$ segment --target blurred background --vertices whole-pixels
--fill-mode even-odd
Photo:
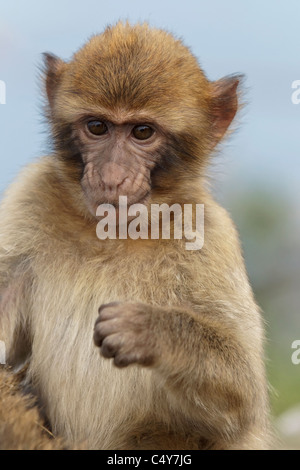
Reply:
[[[277,0],[242,2],[238,0],[151,0],[151,2],[112,0],[108,2],[100,0],[54,0],[50,2],[14,0],[0,3],[0,80],[6,83],[6,104],[0,104],[0,194],[23,165],[47,151],[47,144],[42,114],[42,100],[40,95],[39,70],[42,61],[41,52],[49,51],[67,60],[92,34],[101,32],[106,25],[115,23],[119,19],[128,19],[132,22],[147,21],[153,26],[164,28],[182,38],[197,57],[209,79],[214,80],[233,73],[245,73],[244,98],[245,106],[239,116],[237,129],[223,147],[212,163],[211,178],[216,197],[230,212],[240,232],[249,275],[265,319],[267,336],[266,351],[274,421],[282,440],[280,447],[300,450],[300,366],[292,363],[292,343],[300,338],[300,204],[300,104],[292,104],[292,82],[300,79],[300,0],[283,1]]]

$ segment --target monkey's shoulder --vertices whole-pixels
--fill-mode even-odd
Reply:
[[[0,216],[1,224],[0,245],[19,252],[27,253],[36,248],[42,235],[50,235],[55,232],[54,225],[65,220],[65,215],[61,209],[67,206],[64,197],[64,193],[67,193],[60,178],[59,170],[55,161],[50,155],[39,159],[25,166],[6,190],[0,205]]]
[[[229,212],[217,202],[209,195],[204,196],[204,233],[205,241],[204,246],[209,250],[221,251],[225,250],[227,254],[229,251],[240,252],[240,237],[236,226]]]
[[[59,184],[58,173],[54,160],[50,156],[46,157],[42,157],[26,165],[19,173],[8,187],[1,202],[1,206],[0,208],[2,215],[9,210],[13,210],[16,215],[26,210],[26,214],[30,211],[33,206],[45,205],[44,200],[45,195],[49,194],[50,196],[54,194]]]
[[[44,156],[30,163],[23,168],[7,189],[1,202],[0,209],[1,218],[7,222],[13,217],[14,221],[21,220],[28,224],[32,221],[41,219],[43,215],[48,217],[52,212],[57,214],[67,207],[69,202],[68,197],[72,191],[71,184],[68,178],[62,176],[62,169],[59,161],[51,156]]]

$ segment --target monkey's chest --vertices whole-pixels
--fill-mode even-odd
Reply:
[[[181,302],[182,296],[180,275],[173,271],[170,278],[170,268],[166,266],[155,269],[143,264],[133,263],[131,271],[129,266],[101,264],[92,263],[81,266],[70,261],[66,264],[50,263],[39,278],[35,304],[32,313],[33,344],[31,372],[55,433],[62,434],[73,441],[88,439],[91,447],[114,448],[122,446],[128,437],[128,428],[137,428],[141,416],[153,416],[158,389],[151,370],[137,366],[131,366],[125,369],[118,369],[112,365],[112,361],[101,357],[93,342],[93,331],[100,304],[116,301],[135,301],[159,304],[176,304]],[[121,442],[116,443],[116,435]]]

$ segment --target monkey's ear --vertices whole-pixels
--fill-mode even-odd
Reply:
[[[242,81],[242,75],[237,76],[225,77],[217,81],[212,83],[211,98],[211,104],[210,111],[212,119],[212,130],[213,144],[214,146],[221,140],[232,121],[238,109],[238,94],[237,92],[239,83]]]
[[[67,64],[59,58],[52,54],[48,53],[43,53],[44,63],[44,69],[46,89],[48,100],[51,108],[52,107],[57,87],[61,79],[62,74]]]

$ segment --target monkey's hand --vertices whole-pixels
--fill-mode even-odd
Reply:
[[[153,310],[151,306],[139,303],[113,302],[111,303],[102,305],[99,309],[99,316],[96,322],[94,332],[94,342],[100,349],[102,356],[109,358],[114,358],[114,364],[119,367],[125,367],[134,363],[146,366],[154,366],[160,355],[157,342],[155,338],[151,327],[153,320]]]

